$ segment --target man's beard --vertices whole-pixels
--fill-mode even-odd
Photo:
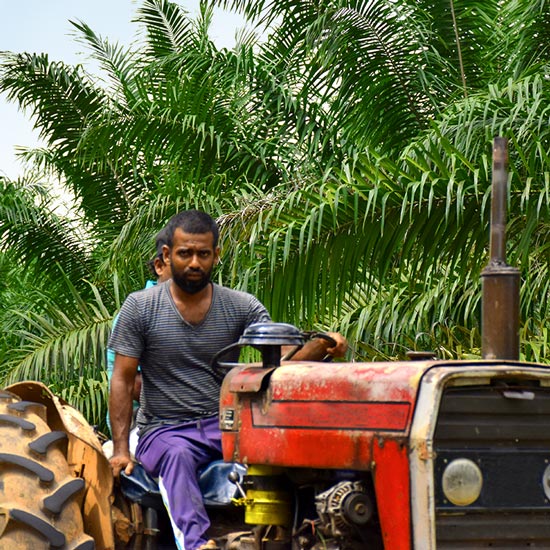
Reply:
[[[199,292],[205,288],[210,283],[212,270],[205,272],[201,270],[185,270],[184,272],[178,273],[172,272],[172,278],[174,282],[180,289],[189,294],[194,294]],[[188,279],[188,273],[200,273],[202,277],[195,279]]]

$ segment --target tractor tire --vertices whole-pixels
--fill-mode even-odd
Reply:
[[[46,407],[41,404],[22,400],[14,394],[0,389],[0,550],[92,550],[96,547],[93,539],[84,533],[81,509],[82,496],[85,483],[83,479],[71,476],[66,457],[68,438],[64,431],[51,431],[47,423]]]

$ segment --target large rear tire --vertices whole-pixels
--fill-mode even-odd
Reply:
[[[81,509],[82,496],[85,483],[83,479],[72,476],[66,459],[67,433],[60,431],[51,431],[47,424],[46,407],[41,404],[22,400],[14,394],[0,390],[0,550],[92,550],[96,547],[93,539],[84,533]]]

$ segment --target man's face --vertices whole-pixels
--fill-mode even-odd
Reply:
[[[163,250],[165,263],[169,263],[173,281],[182,290],[190,294],[194,294],[205,288],[210,281],[212,271],[219,258],[219,247],[213,248],[213,233],[197,234],[187,233],[177,227],[173,237],[173,244],[171,248],[165,246]]]

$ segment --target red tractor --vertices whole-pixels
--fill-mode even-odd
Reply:
[[[224,381],[221,403],[221,422],[225,460],[248,464],[248,472],[242,484],[246,523],[258,526],[237,548],[244,550],[373,549],[513,548],[550,547],[550,371],[546,366],[522,363],[516,360],[444,361],[424,359],[412,362],[332,364],[295,363],[279,367],[245,366],[231,370]]]

